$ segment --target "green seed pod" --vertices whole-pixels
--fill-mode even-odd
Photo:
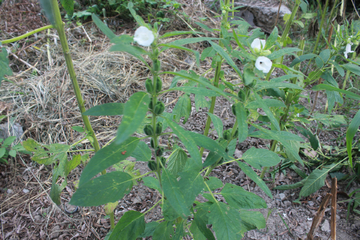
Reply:
[[[236,112],[235,105],[234,103],[232,106],[232,111],[235,116],[236,116]]]
[[[160,165],[161,169],[163,164],[164,167],[166,163],[166,158],[165,157],[161,157],[161,160],[160,158],[162,165]]]
[[[164,112],[165,108],[165,106],[163,102],[159,101],[158,101],[155,106],[154,111],[155,114],[158,115],[162,114]]]
[[[153,129],[154,128],[150,125],[145,125],[143,131],[144,129],[144,133],[149,136],[152,136],[154,132]]]
[[[157,167],[157,165],[155,161],[149,161],[148,164],[149,169],[153,171],[156,171]]]
[[[239,93],[238,91],[238,97],[243,101],[247,100],[246,99],[246,94],[243,89],[240,89]]]
[[[156,72],[160,71],[161,66],[161,62],[160,61],[156,59],[156,60],[153,61],[154,67],[154,69]]]
[[[151,111],[153,108],[153,101],[151,97],[148,107]]]
[[[161,147],[157,147],[155,151],[156,156],[161,157],[159,156],[163,156],[162,155],[164,151],[165,150]]]
[[[158,136],[159,135],[162,133],[162,129],[163,125],[161,122],[159,122],[156,124],[156,128],[155,132]]]
[[[229,140],[231,138],[231,134],[230,130],[225,130],[223,133],[223,137],[225,140]]]
[[[151,146],[154,150],[155,147],[154,140],[155,139],[151,138],[150,143]]]
[[[152,80],[148,78],[145,82],[145,86],[148,93],[152,94],[153,92],[153,87]]]
[[[158,76],[156,83],[156,93],[160,92],[162,89],[162,81]]]

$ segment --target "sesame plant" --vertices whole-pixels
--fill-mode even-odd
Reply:
[[[321,144],[309,125],[314,122],[323,122],[336,119],[331,113],[335,106],[343,103],[344,96],[358,100],[360,96],[346,89],[350,74],[360,75],[360,68],[354,59],[356,55],[352,44],[360,39],[359,30],[346,24],[335,31],[336,45],[327,42],[328,48],[310,53],[304,51],[307,41],[300,41],[298,47],[288,47],[291,42],[289,34],[302,1],[297,0],[291,16],[287,16],[285,28],[280,36],[276,26],[268,37],[260,29],[248,30],[248,24],[243,21],[229,21],[229,13],[234,11],[229,0],[221,1],[221,29],[212,29],[198,22],[199,31],[178,31],[161,34],[159,23],[146,23],[136,12],[131,1],[127,7],[139,26],[133,35],[116,36],[96,15],[92,15],[93,20],[114,45],[109,50],[125,52],[135,57],[147,67],[152,76],[144,82],[145,91],[136,92],[124,103],[109,103],[85,109],[79,86],[76,79],[57,2],[43,0],[42,6],[53,27],[59,34],[69,72],[84,124],[84,129],[78,128],[84,135],[82,139],[72,145],[58,144],[44,145],[28,138],[23,144],[26,150],[33,152],[32,160],[40,164],[53,164],[53,180],[50,194],[53,201],[60,206],[60,195],[67,183],[67,175],[82,162],[86,163],[69,204],[86,207],[104,205],[105,213],[110,215],[111,228],[105,239],[136,239],[150,236],[154,239],[182,239],[186,237],[194,239],[241,239],[248,230],[265,228],[266,222],[261,213],[253,210],[267,207],[263,199],[237,185],[226,183],[210,175],[214,169],[222,165],[234,163],[272,199],[271,191],[263,181],[264,173],[281,162],[305,178],[295,187],[303,187],[298,198],[310,195],[321,187],[327,174],[342,164],[354,167],[351,157],[352,140],[359,125],[360,114],[356,115],[348,129],[348,142],[349,158],[337,162],[325,161],[307,177],[301,169],[308,163],[298,153],[305,148],[321,151]],[[172,47],[193,54],[199,66],[200,61],[209,60],[214,76],[209,79],[191,70],[163,71],[159,56]],[[114,210],[119,202],[138,182],[157,191],[160,197],[158,202],[144,212],[129,210],[115,223]],[[87,116],[123,115],[116,137],[100,148]],[[182,126],[191,116],[191,94],[195,95],[195,106],[209,109],[203,133],[190,132]],[[315,91],[325,90],[327,95],[327,114],[318,114],[300,101],[305,91],[310,88]],[[214,112],[217,98],[223,98],[230,102],[235,121],[232,129],[225,129],[222,121]],[[235,144],[244,142],[249,136],[269,141],[266,148],[250,148],[239,158],[234,158]],[[162,97],[170,91],[180,91],[184,93],[178,100],[172,111],[166,108]],[[95,153],[89,161],[89,154],[70,154],[83,139],[89,140]],[[127,157],[134,157],[138,161],[147,162],[149,172],[142,175],[136,173],[133,162],[127,161]],[[161,209],[162,218],[151,222],[145,222],[145,216],[157,206]],[[207,41],[210,45],[200,53],[191,48],[191,44]],[[169,89],[164,89],[162,78],[164,74],[175,76]],[[236,74],[236,79],[229,79],[222,68],[226,63]],[[334,70],[346,80],[341,89],[334,77]],[[166,38],[182,35],[189,37],[168,42]],[[207,31],[218,33],[217,37],[201,37]],[[176,139],[177,145],[162,145],[168,139]],[[211,130],[217,133],[215,139],[208,136]],[[281,70],[284,74],[276,76],[274,69]],[[120,168],[119,164],[127,165],[126,171]],[[204,161],[202,156],[206,149],[208,153]],[[114,165],[115,171],[105,172]],[[197,200],[200,194],[206,201]],[[288,63],[289,55],[295,59]]]

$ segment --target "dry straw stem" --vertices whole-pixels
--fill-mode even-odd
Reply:
[[[307,236],[307,240],[313,240],[314,238],[314,234],[316,230],[321,222],[324,216],[326,208],[330,199],[332,195],[333,194],[328,193],[325,197],[321,203],[317,212],[313,220],[311,228]]]
[[[331,203],[331,238],[332,240],[336,240],[336,223],[337,205],[337,178],[335,177],[333,178],[332,179],[332,185],[331,192],[332,196]]]

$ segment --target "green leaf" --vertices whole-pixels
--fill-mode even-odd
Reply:
[[[167,159],[167,167],[168,171],[172,174],[177,177],[179,172],[182,172],[183,168],[184,169],[186,162],[188,158],[186,152],[180,148],[176,148]]]
[[[53,15],[54,11],[53,1],[45,0],[40,0],[40,5],[43,11],[44,11],[47,18],[54,27],[56,27],[54,13]]]
[[[136,148],[131,155],[132,157],[136,158],[136,161],[144,161],[146,162],[150,160],[151,158],[151,151],[147,144],[145,142],[141,141],[140,141]]]
[[[252,209],[267,208],[266,202],[260,197],[253,193],[247,191],[242,188],[242,187],[228,183],[227,182],[221,192],[222,195],[225,199],[228,204],[233,207],[237,209]]]
[[[360,110],[359,110],[351,121],[348,128],[346,132],[346,138],[347,154],[348,152],[350,166],[353,167],[352,154],[352,145],[353,139],[359,128],[360,124]]]
[[[147,55],[148,53],[147,51],[139,47],[128,44],[120,43],[118,43],[112,46],[111,47],[109,51],[111,51],[126,52],[132,55],[141,61],[146,65],[148,66],[147,62],[146,61],[141,55]]]
[[[124,103],[108,103],[96,106],[95,106],[89,109],[83,113],[83,115],[94,116],[115,116],[122,115],[124,111]]]
[[[235,105],[236,112],[236,116],[238,125],[238,137],[239,143],[244,142],[248,135],[248,128],[247,117],[247,113],[243,103],[239,102]]]
[[[139,238],[144,238],[152,236],[156,228],[159,224],[159,223],[155,221],[153,222],[146,223],[145,227],[145,231],[142,234],[137,237]]]
[[[210,102],[206,100],[205,96],[197,95],[195,95],[195,106],[197,111],[199,111],[199,108],[210,108]]]
[[[242,158],[250,165],[255,168],[260,170],[264,167],[269,167],[277,165],[281,160],[279,156],[275,153],[266,149],[264,149],[252,147],[243,154]]]
[[[66,160],[65,171],[65,176],[66,176],[81,163],[81,155],[77,154],[79,155],[74,155],[72,159],[73,160],[67,161]]]
[[[182,91],[189,94],[193,94],[205,96],[211,97],[216,96],[220,96],[222,95],[212,90],[201,88],[189,87],[185,86],[183,87],[175,87],[168,90],[169,91]]]
[[[190,132],[185,130],[177,124],[169,119],[167,118],[165,118],[168,124],[173,131],[179,138],[182,142],[187,150],[190,154],[192,158],[195,162],[197,166],[201,166],[202,164],[202,159],[200,155],[199,150],[195,142],[189,134]]]
[[[240,223],[240,234],[243,238],[245,232],[255,229],[262,229],[266,227],[266,221],[264,217],[261,213],[257,211],[253,211],[241,210],[240,213],[241,222]]]
[[[217,44],[211,41],[209,41],[212,46],[216,52],[218,52],[227,62],[237,73],[240,76],[242,76],[241,72],[235,63],[231,58],[224,50],[224,49]]]
[[[176,122],[179,122],[181,117],[185,117],[184,118],[183,124],[185,124],[187,121],[190,115],[191,111],[191,102],[190,97],[186,94],[185,94],[182,97],[181,96],[173,109],[172,113],[176,116],[174,118]]]
[[[271,54],[266,57],[270,59],[271,60],[273,60],[281,57],[287,54],[296,55],[292,52],[297,52],[302,50],[298,48],[290,47],[292,48],[284,48],[277,51],[272,52]]]
[[[278,107],[276,108],[282,107],[286,107],[286,105],[282,101],[275,99],[266,99],[266,103],[268,107]],[[261,108],[261,107],[258,101],[251,101],[253,102],[249,102],[246,104],[246,108],[250,109],[254,109]]]
[[[207,213],[208,215],[208,210],[203,209],[199,208],[201,209],[198,209],[194,216],[194,222],[203,235],[209,240],[215,240],[215,238],[211,230],[207,228],[208,218]],[[194,240],[196,240],[195,238]]]
[[[95,14],[92,14],[92,19],[99,29],[111,40],[115,38],[116,38],[116,36],[113,32],[113,31],[108,28]]]
[[[180,217],[181,217],[177,212],[171,205],[169,201],[170,200],[165,199],[164,203],[161,206],[163,215],[166,221],[173,221]]]
[[[360,100],[360,95],[358,95],[349,91],[337,88],[333,86],[326,84],[321,84],[314,86],[311,90],[317,91],[321,90],[325,90],[334,91],[346,94],[346,97],[358,100]]]
[[[310,195],[315,192],[323,186],[324,186],[324,182],[328,173],[338,165],[342,162],[338,162],[337,164],[333,164],[326,166],[323,167],[323,169],[317,169],[311,172],[311,173],[306,180],[306,181],[304,185],[299,194],[299,197],[305,197]]]
[[[145,229],[145,225],[144,214],[143,214],[139,212],[130,210],[125,213],[120,219],[113,230],[109,240],[136,240],[139,235],[143,233]]]
[[[229,240],[240,239],[238,235],[239,230],[239,224],[241,220],[240,214],[236,209],[231,206],[229,206],[222,202],[217,202],[211,206],[208,215],[209,220],[208,224],[212,224],[213,229],[215,232],[217,239],[225,240]]]
[[[197,169],[190,169],[190,170],[183,172],[179,173],[179,174],[181,178],[179,181],[179,185],[185,199],[186,204],[187,206],[191,206],[195,200],[198,195],[200,194],[204,187],[205,187],[203,178],[200,173]]]
[[[333,61],[330,60],[329,63],[333,64],[340,75],[342,77],[344,77],[345,73],[344,69],[341,67],[340,66],[337,62]]]
[[[84,128],[80,126],[72,126],[71,128],[75,131],[79,132],[80,133],[85,132]]]
[[[5,79],[4,76],[6,75],[10,76],[14,74],[9,66],[9,59],[7,58],[8,54],[6,48],[2,47],[0,53],[0,84],[1,86],[1,81]],[[1,44],[1,40],[0,42]]]
[[[206,57],[211,57],[211,58],[215,56],[216,52],[212,47],[207,47],[209,48],[205,48],[202,52],[200,60],[201,58],[201,61],[204,61]]]
[[[97,152],[95,154],[90,160],[84,169],[80,177],[79,186],[81,186],[87,182],[93,177],[100,172],[113,165],[123,160],[132,155],[132,153],[136,148],[139,142],[139,138],[131,137],[121,144],[113,143],[101,149]]]
[[[163,221],[156,227],[152,237],[153,240],[172,240],[171,236],[170,235],[174,234],[174,231],[172,226],[173,224],[173,222],[167,221]]]
[[[204,24],[199,22],[195,22],[195,24],[196,24],[202,28],[210,32],[214,32],[214,30],[210,28],[206,25]]]
[[[304,179],[296,183],[288,185],[280,185],[274,188],[274,189],[279,190],[288,190],[298,188],[304,186],[304,185],[307,180],[307,178]]]
[[[74,0],[60,0],[61,4],[65,10],[69,18],[71,18],[73,14],[74,10]]]
[[[360,67],[354,64],[348,63],[341,66],[343,67],[347,70],[348,70],[353,73],[359,76],[360,76]]]
[[[127,9],[128,8],[131,14],[139,25],[141,26],[145,26],[148,27],[147,25],[141,17],[137,15],[133,7],[134,7],[134,5],[132,1],[129,1],[128,5]]]
[[[16,150],[11,149],[9,152],[9,154],[10,156],[15,158],[16,156]]]
[[[115,142],[119,144],[123,142],[131,136],[138,128],[142,123],[146,115],[148,110],[148,106],[150,99],[148,94],[144,92],[135,92],[129,99],[125,104],[124,111],[124,115],[120,125],[117,132],[117,136]]]
[[[265,82],[258,82],[256,86],[257,90],[265,89],[280,88],[289,88],[302,90],[304,89],[296,84],[280,82],[272,82],[274,81],[267,82],[263,81]]]
[[[198,37],[196,38],[185,38],[176,40],[169,43],[167,44],[174,45],[180,45],[178,46],[182,45],[195,43],[200,42],[214,40],[218,40],[218,38],[202,37]]]
[[[2,145],[3,147],[7,147],[11,145],[16,139],[16,136],[10,136],[8,137],[4,140],[4,141]]]
[[[271,110],[269,108],[266,104],[266,102],[256,93],[254,93],[256,100],[259,104],[264,112],[265,112],[267,116],[270,120],[273,126],[279,131],[280,131],[280,129],[278,121],[275,117]]]
[[[163,169],[162,176],[162,184],[164,193],[171,205],[181,217],[185,218],[190,215],[189,206],[185,203],[185,198],[180,189],[179,183],[177,181],[174,175],[171,174],[167,169]]]
[[[223,184],[221,180],[215,177],[208,177],[208,181],[207,179],[206,183],[208,186],[212,191],[216,189],[224,187],[223,186]]]
[[[229,157],[227,153],[225,152],[225,148],[216,141],[208,137],[203,135],[204,134],[199,134],[194,132],[190,132],[188,133],[196,143],[199,146],[212,151],[217,154],[218,154],[226,159],[230,158]]]
[[[164,50],[170,48],[179,49],[181,50],[190,52],[194,54],[196,59],[197,66],[200,66],[200,56],[199,52],[192,49],[176,45],[168,44],[159,44],[160,48],[161,46],[165,47],[161,50]]]
[[[164,34],[161,37],[160,35],[160,39],[170,37],[182,35],[189,34],[203,34],[202,32],[190,31],[175,31],[171,32],[168,32]]]
[[[161,188],[159,182],[159,180],[153,177],[145,177],[142,179],[144,183],[144,185],[148,187],[159,191],[160,192],[161,192]]]
[[[40,164],[43,164],[48,165],[56,162],[56,160],[62,159],[67,157],[67,152],[71,146],[59,144],[43,145],[42,145],[38,143],[34,140],[30,138],[27,139],[27,140],[23,142],[23,146],[26,150],[34,153],[34,155],[30,158],[34,161]]]
[[[307,60],[311,59],[317,56],[318,55],[314,54],[310,53],[311,54],[305,54],[295,58],[290,65],[290,67],[292,67],[301,62]]]
[[[71,205],[82,206],[97,206],[105,204],[110,202],[114,202],[124,197],[125,194],[129,193],[133,185],[133,179],[128,173],[124,172],[114,171],[101,176],[89,181],[88,181],[81,185],[79,187],[72,197],[70,203]]]
[[[269,49],[269,48],[273,47],[277,40],[278,36],[278,28],[275,26],[273,30],[267,40],[266,39],[265,49]]]
[[[222,136],[223,134],[223,124],[221,119],[217,116],[209,112],[207,114],[209,115],[211,119],[215,129],[217,132],[218,136]]]
[[[242,171],[252,180],[272,199],[273,198],[270,190],[264,182],[254,171],[254,170],[244,163],[243,162],[237,161],[238,164]]]
[[[202,233],[195,222],[193,220],[192,224],[191,222],[190,231],[194,240],[207,240],[207,239]]]

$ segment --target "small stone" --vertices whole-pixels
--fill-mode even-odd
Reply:
[[[25,194],[29,193],[29,190],[27,189],[23,189],[23,191]]]
[[[13,190],[11,189],[7,189],[7,193],[10,194],[14,193],[13,192]]]
[[[308,205],[310,206],[314,206],[314,202],[312,201],[308,201]]]
[[[321,230],[325,232],[330,232],[330,225],[328,221],[329,220],[325,220],[323,224],[322,225]]]
[[[281,200],[284,200],[286,197],[287,196],[283,193],[280,193],[279,196]]]
[[[284,201],[284,205],[287,207],[290,207],[291,206],[291,202],[289,201]]]

